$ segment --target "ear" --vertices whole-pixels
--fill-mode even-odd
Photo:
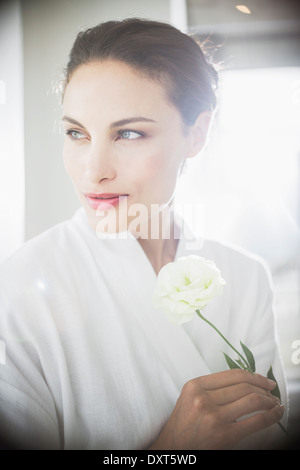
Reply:
[[[190,130],[190,134],[191,144],[190,149],[187,155],[187,158],[191,158],[200,153],[206,144],[212,118],[212,113],[208,111],[200,113],[198,117],[193,125]]]

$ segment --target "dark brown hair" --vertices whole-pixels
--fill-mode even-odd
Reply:
[[[70,52],[69,60],[65,72],[64,88],[66,87],[76,69],[80,66],[90,62],[109,59],[122,61],[155,80],[159,81],[166,89],[169,100],[173,103],[180,112],[186,125],[192,125],[200,113],[204,111],[212,111],[216,105],[215,91],[218,78],[215,68],[209,63],[196,39],[181,32],[170,24],[154,21],[132,18],[119,21],[109,21],[88,29],[79,33]]]

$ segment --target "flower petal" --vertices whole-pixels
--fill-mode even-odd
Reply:
[[[173,317],[175,323],[180,324],[185,322],[191,320],[196,309],[202,309],[215,297],[222,293],[225,282],[221,275],[220,271],[216,266],[214,262],[195,255],[191,255],[169,263],[162,268],[158,276],[156,288],[154,294],[154,300],[156,307],[165,311],[171,320]]]

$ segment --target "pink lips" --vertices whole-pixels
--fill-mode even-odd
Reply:
[[[113,208],[113,207],[117,207],[120,203],[120,199],[121,200],[129,195],[125,194],[107,193],[106,193],[86,193],[84,194],[90,207],[95,210],[109,210]]]

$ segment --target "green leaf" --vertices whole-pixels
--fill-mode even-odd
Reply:
[[[241,359],[236,359],[237,364],[239,364],[243,369],[245,366],[245,365],[242,361]]]
[[[241,367],[241,369],[246,370],[252,373],[253,373],[248,364],[244,362],[240,359],[236,359],[236,361]]]
[[[242,347],[248,362],[249,366],[253,373],[256,369],[254,356],[253,355],[251,351],[240,341],[240,343]]]
[[[272,367],[271,365],[268,371],[267,376],[267,377],[275,382],[276,382],[276,386],[271,392],[271,394],[278,398],[280,400],[281,400],[281,396],[277,381],[276,380],[273,373]]]
[[[225,357],[226,362],[230,369],[241,369],[241,367],[225,353],[223,353]]]

